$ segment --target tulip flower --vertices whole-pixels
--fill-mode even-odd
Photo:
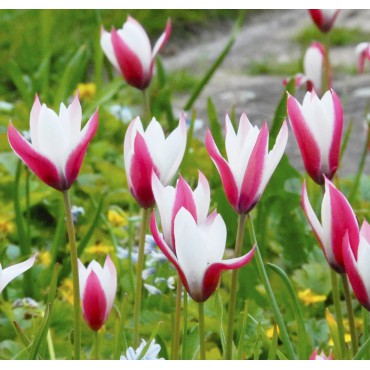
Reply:
[[[195,215],[183,207],[177,212],[174,222],[174,242],[176,246],[176,250],[174,250],[168,245],[163,236],[159,233],[154,213],[151,214],[150,227],[154,238],[159,247],[166,256],[176,268],[184,286],[192,298],[197,302],[203,302],[207,300],[216,289],[220,278],[221,272],[225,270],[240,268],[249,262],[254,254],[255,248],[245,255],[241,257],[227,260],[222,260],[225,249],[226,237],[226,226],[224,221],[220,215],[215,211],[208,216],[205,222],[198,224],[195,219]]]
[[[320,30],[321,32],[326,33],[330,31],[338,15],[340,10],[336,9],[310,9],[309,12],[311,17],[313,21]]]
[[[190,187],[182,177],[180,176],[175,188],[171,186],[164,187],[155,174],[153,172],[152,181],[152,188],[156,204],[159,211],[164,239],[169,247],[175,252],[174,227],[174,221],[178,212],[182,207],[188,210],[193,216],[196,223],[200,224],[206,221],[210,204],[210,189],[208,181],[200,171],[199,174],[198,186],[193,192]]]
[[[96,111],[82,130],[81,129],[82,111],[78,96],[75,97],[71,105],[67,108],[61,103],[59,116],[52,110],[48,108],[45,104],[41,105],[37,95],[30,114],[30,127],[31,143],[26,140],[14,127],[10,122],[8,129],[8,139],[11,147],[18,157],[46,184],[60,191],[68,190],[77,178],[88,144],[95,134],[98,124],[98,114]]]
[[[303,101],[302,105],[292,96],[288,95],[287,108],[288,114],[291,126],[296,137],[306,170],[309,175],[317,184],[324,184],[324,174],[327,178],[332,179],[338,167],[343,126],[343,110],[340,100],[333,90],[330,90],[325,93],[321,100],[317,96],[315,91],[307,92]]]
[[[29,269],[33,266],[36,256],[35,254],[34,256],[33,256],[27,260],[21,263],[10,266],[4,269],[3,270],[0,262],[0,295],[3,290],[8,284],[11,281],[21,274]]]
[[[332,351],[329,352],[331,353],[327,356],[322,350],[320,354],[318,353],[318,349],[315,349],[311,355],[309,359],[310,360],[334,360],[332,353]]]
[[[228,161],[223,158],[220,153],[209,130],[206,135],[206,147],[221,176],[226,195],[230,203],[236,212],[240,214],[245,214],[250,212],[258,202],[267,184],[278,164],[284,152],[287,143],[288,135],[288,129],[285,120],[277,137],[276,142],[272,150],[268,152],[269,134],[267,123],[264,123],[260,131],[256,126],[252,126],[245,114],[242,114],[237,133],[235,133],[233,126],[228,116],[226,116],[226,135],[225,144]]]
[[[343,257],[345,268],[354,292],[359,302],[370,312],[370,276],[369,272],[370,256],[370,224],[365,220],[362,225],[359,234],[359,241],[351,242],[349,230],[345,236],[343,246]]]
[[[82,303],[82,309],[84,318],[87,324],[92,330],[97,331],[101,328],[107,319],[113,305],[117,286],[117,275],[115,267],[108,254],[103,269],[97,261],[92,261],[86,269],[80,260],[78,261],[80,292],[80,296]]]
[[[143,91],[150,83],[152,78],[155,57],[168,40],[171,30],[171,24],[169,19],[164,32],[160,37],[152,50],[149,38],[142,26],[133,18],[129,16],[121,29],[117,31],[113,28],[110,34],[102,28],[101,39],[101,46],[105,54],[114,67],[121,73],[128,84]]]
[[[179,125],[166,139],[162,127],[154,117],[145,131],[145,133],[139,116],[130,123],[125,136],[124,145],[124,160],[127,179],[130,191],[138,202],[143,208],[151,208],[155,202],[152,190],[152,172],[154,171],[163,185],[167,185],[171,181],[179,167],[185,151],[187,132],[185,118],[182,114],[179,121]]]
[[[365,63],[366,59],[369,60],[370,60],[370,43],[363,42],[359,44],[358,44],[355,50],[357,58],[358,71],[359,73],[363,73],[365,68]]]
[[[336,272],[341,273],[345,272],[344,258],[342,252],[343,240],[347,231],[351,245],[358,246],[359,237],[358,224],[354,213],[349,203],[345,197],[334,185],[331,181],[325,178],[325,193],[322,201],[321,210],[321,223],[320,223],[309,201],[305,181],[302,188],[302,206],[316,237],[322,248],[326,258],[329,264]]]

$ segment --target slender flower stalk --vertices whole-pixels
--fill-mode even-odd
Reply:
[[[138,258],[136,280],[135,300],[134,309],[134,346],[139,346],[139,334],[140,312],[141,310],[142,286],[143,279],[142,278],[142,274],[144,266],[144,257],[145,237],[149,222],[149,217],[151,212],[151,208],[142,208],[142,216],[140,230],[139,243]]]
[[[264,265],[257,241],[252,218],[248,214],[249,222],[249,226],[251,238],[254,242],[256,247],[256,260],[258,271],[267,295],[271,309],[272,309],[277,323],[279,328],[281,337],[286,349],[288,359],[295,359],[295,355],[284,321],[281,313],[278,306]]]
[[[66,217],[67,228],[69,240],[70,252],[71,266],[72,270],[73,290],[74,319],[74,360],[80,360],[81,340],[81,316],[80,293],[79,281],[78,264],[78,260],[76,240],[71,208],[71,204],[68,190],[64,190],[63,195]]]
[[[94,334],[94,360],[99,360],[100,340],[100,338],[99,331],[95,331]]]
[[[182,292],[183,290],[180,276],[179,275],[177,281],[176,302],[175,310],[174,327],[173,341],[172,352],[172,359],[174,360],[178,360],[179,358],[180,336],[180,326],[181,308],[181,304]]]
[[[352,353],[352,357],[353,355],[354,357],[358,350],[357,334],[355,324],[355,317],[352,304],[351,292],[350,291],[348,279],[346,274],[341,274],[341,276],[343,287],[345,298],[347,310],[348,319],[350,331],[351,339]]]
[[[228,311],[228,321],[226,341],[225,360],[232,360],[232,350],[234,327],[234,319],[235,315],[237,290],[238,274],[238,270],[233,270],[232,273],[231,280],[230,297]],[[240,214],[238,220],[238,225],[236,241],[235,250],[235,257],[239,257],[241,256],[244,237],[245,224],[246,218],[246,214]]]
[[[199,333],[200,353],[200,360],[206,360],[205,339],[205,333],[204,314],[204,302],[198,302],[199,322]]]

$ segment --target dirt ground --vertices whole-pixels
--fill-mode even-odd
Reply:
[[[272,10],[258,13],[247,19],[231,51],[195,104],[197,115],[207,125],[206,101],[209,96],[213,98],[220,120],[235,106],[238,116],[242,111],[246,112],[251,122],[259,125],[266,120],[271,123],[277,105],[283,91],[282,81],[286,76],[272,76],[268,75],[250,76],[246,72],[250,63],[258,61],[276,61],[280,63],[296,60],[303,54],[300,46],[292,40],[296,33],[312,22],[306,10]],[[342,159],[339,175],[347,176],[356,172],[365,140],[365,121],[366,109],[370,102],[370,62],[364,75],[345,75],[333,74],[333,88],[342,99],[345,115],[345,128],[353,121],[353,128],[347,149]],[[200,75],[210,66],[226,44],[231,32],[230,24],[216,29],[202,31],[197,40],[184,45],[182,51],[164,59],[167,69],[188,69]],[[336,21],[336,26],[360,28],[370,32],[370,10],[342,10]],[[355,45],[332,48],[330,54],[332,64],[351,67],[356,66]],[[287,152],[292,163],[299,169],[303,168],[298,148],[292,132],[290,130]],[[177,95],[174,100],[175,105],[181,109],[189,95]],[[370,162],[368,157],[365,172],[368,176],[370,172]],[[300,91],[296,95],[301,101],[305,91]]]

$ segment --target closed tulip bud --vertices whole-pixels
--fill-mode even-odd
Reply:
[[[338,273],[342,273],[346,271],[345,263],[342,251],[344,237],[347,232],[351,245],[358,246],[359,237],[358,224],[354,213],[349,203],[345,197],[334,185],[331,181],[325,178],[325,193],[322,201],[321,210],[321,224],[318,219],[309,201],[305,181],[302,188],[302,206],[310,224],[330,266]]]
[[[155,58],[158,53],[168,40],[171,30],[171,23],[168,19],[165,31],[160,37],[152,50],[149,38],[142,26],[133,18],[129,16],[121,29],[118,30],[112,29],[111,34],[103,29],[101,35],[101,46],[105,54],[114,67],[121,73],[128,84],[141,90],[145,89],[150,83],[152,78]]]
[[[346,233],[343,244],[343,256],[345,268],[353,290],[360,304],[370,311],[370,273],[369,269],[370,261],[370,224],[365,220],[362,225],[359,234],[359,240],[351,241],[349,229]]]
[[[209,130],[206,135],[206,145],[208,152],[216,166],[220,174],[224,189],[229,202],[238,214],[245,214],[250,212],[258,202],[262,194],[278,164],[284,152],[287,143],[288,135],[288,129],[285,120],[277,137],[276,142],[272,150],[268,151],[269,137],[269,133],[267,123],[264,123],[261,129],[256,126],[252,126],[245,114],[243,114],[240,119],[239,127],[236,134],[228,116],[226,116],[226,134],[225,143],[227,160],[222,157]]]
[[[186,147],[187,130],[185,118],[182,114],[178,126],[166,139],[161,124],[159,124],[154,117],[144,132],[139,116],[131,122],[127,130],[124,142],[124,161],[127,179],[130,191],[142,208],[149,208],[153,206],[155,201],[152,189],[152,171],[155,173],[163,185],[168,185],[175,175],[181,163]]]
[[[341,10],[333,9],[310,9],[309,12],[311,17],[313,21],[320,30],[321,32],[326,33],[330,31],[340,11]]]
[[[292,95],[288,95],[287,108],[289,119],[301,153],[305,168],[310,177],[318,184],[324,184],[324,175],[331,180],[338,169],[342,133],[343,129],[343,109],[339,98],[332,89],[326,92],[320,100],[315,91],[307,92],[303,101],[302,106]]]
[[[75,97],[71,105],[67,108],[61,103],[59,115],[45,105],[41,105],[37,95],[31,111],[30,120],[30,129],[31,143],[26,140],[14,127],[10,122],[8,129],[8,138],[10,145],[19,158],[45,183],[59,191],[63,191],[69,189],[77,178],[88,145],[95,134],[98,126],[98,114],[96,111],[81,131],[82,111],[78,96]]]
[[[370,43],[363,42],[359,44],[358,44],[355,51],[356,53],[357,59],[358,73],[363,73],[365,68],[365,62],[366,60],[370,60]]]
[[[33,256],[27,260],[21,263],[16,264],[3,269],[0,262],[0,295],[3,290],[8,284],[11,281],[32,267],[34,263],[36,256],[35,254],[34,256]]]
[[[311,355],[309,359],[310,360],[334,360],[332,353],[332,351],[329,352],[331,353],[327,356],[322,350],[319,354],[318,351],[318,349],[315,349]]]
[[[107,319],[113,305],[117,286],[117,275],[115,267],[108,254],[103,269],[97,261],[92,261],[86,269],[80,260],[78,260],[80,292],[80,296],[82,304],[82,308],[83,316],[87,324],[92,330],[97,331],[102,327]]]

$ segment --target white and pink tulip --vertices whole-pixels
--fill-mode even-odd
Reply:
[[[8,129],[8,139],[11,147],[18,157],[46,184],[60,191],[68,190],[77,178],[88,145],[95,134],[98,126],[98,112],[96,111],[81,131],[82,109],[77,95],[68,107],[61,103],[59,115],[58,115],[44,104],[42,106],[37,96],[36,97],[30,115],[30,126],[31,144],[17,131],[10,122]]]
[[[220,174],[227,198],[234,209],[239,214],[245,214],[250,212],[258,202],[271,177],[284,153],[288,137],[288,128],[285,120],[277,137],[276,142],[272,150],[268,152],[269,136],[269,131],[266,121],[260,130],[257,126],[252,126],[245,114],[242,114],[237,132],[236,133],[228,116],[226,116],[226,134],[225,143],[227,160],[222,157],[215,143],[210,130],[207,131],[206,138],[206,146],[208,151]]]
[[[311,9],[310,8],[309,13],[313,21],[320,30],[321,32],[326,33],[330,31],[333,26],[336,19],[340,11],[341,10],[335,9]]]
[[[363,73],[365,68],[365,62],[366,60],[370,60],[370,43],[365,42],[361,42],[363,43],[358,44],[355,50],[357,58],[357,62],[358,70],[359,73]]]
[[[143,27],[133,18],[129,16],[121,29],[118,30],[112,29],[111,34],[103,29],[101,35],[101,46],[105,54],[114,67],[121,73],[128,84],[142,90],[146,88],[150,83],[152,78],[155,58],[158,53],[168,40],[171,32],[171,23],[169,19],[164,32],[160,37],[152,50],[149,38]]]

